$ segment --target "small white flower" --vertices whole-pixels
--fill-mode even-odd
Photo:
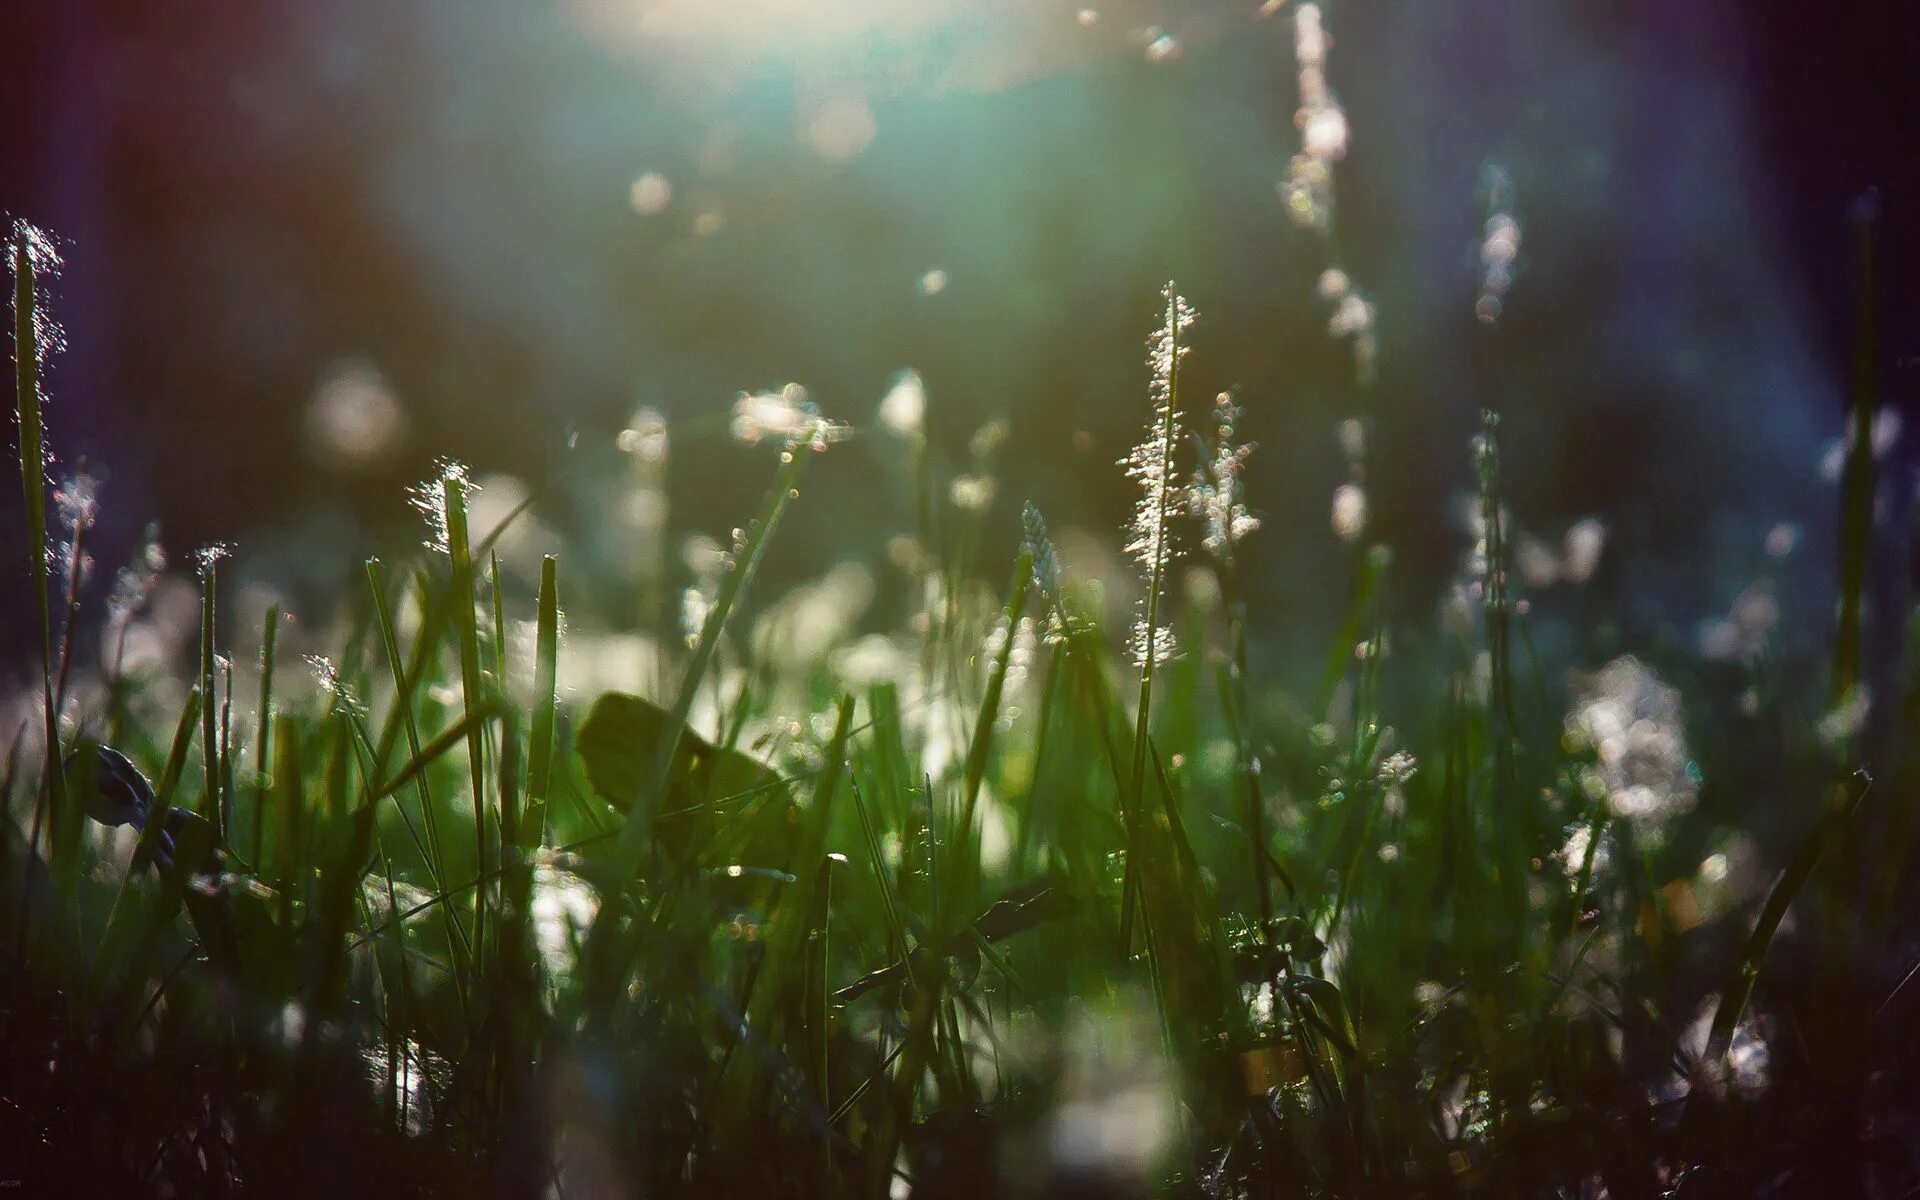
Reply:
[[[1255,448],[1252,443],[1236,443],[1236,428],[1241,412],[1227,392],[1216,396],[1214,437],[1211,458],[1194,476],[1188,490],[1189,507],[1202,521],[1205,529],[1203,544],[1209,552],[1225,556],[1236,542],[1260,528],[1260,521],[1249,513],[1243,499],[1241,479],[1245,461]]]
[[[1357,541],[1366,528],[1368,516],[1367,498],[1364,489],[1352,482],[1340,486],[1334,492],[1331,510],[1331,525],[1334,532],[1341,540],[1351,543]]]
[[[923,382],[919,374],[912,370],[904,370],[897,375],[879,405],[878,418],[882,426],[895,435],[904,438],[916,437],[923,429],[927,401]]]

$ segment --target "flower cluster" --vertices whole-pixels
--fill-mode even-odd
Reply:
[[[1287,178],[1281,188],[1288,213],[1298,226],[1326,233],[1331,227],[1333,203],[1333,164],[1345,156],[1348,146],[1348,123],[1346,115],[1326,84],[1327,49],[1330,41],[1323,26],[1321,7],[1315,3],[1302,3],[1294,9],[1294,27],[1300,106],[1295,115],[1302,139],[1301,151],[1291,159]]]
[[[1241,478],[1246,460],[1255,448],[1254,444],[1236,442],[1236,428],[1242,411],[1224,391],[1216,397],[1214,413],[1214,436],[1210,457],[1195,474],[1188,490],[1189,507],[1203,523],[1203,546],[1211,553],[1221,556],[1229,555],[1236,543],[1259,528],[1261,522],[1249,512],[1244,502]]]

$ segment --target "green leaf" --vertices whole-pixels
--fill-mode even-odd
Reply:
[[[608,692],[596,699],[575,738],[575,749],[591,786],[599,796],[623,811],[630,809],[644,790],[657,753],[674,726],[671,713],[631,693]],[[690,815],[693,811],[733,800],[786,800],[786,785],[778,774],[746,753],[718,746],[681,726],[664,809],[648,815],[653,820]]]
[[[1356,1037],[1339,988],[1327,979],[1310,976],[1293,976],[1288,981],[1288,986],[1297,996],[1307,1001],[1311,1007],[1305,1010],[1311,1024],[1344,1052],[1350,1055],[1358,1053]]]

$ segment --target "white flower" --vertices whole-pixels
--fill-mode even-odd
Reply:
[[[822,417],[803,386],[789,382],[776,391],[739,394],[733,408],[731,433],[736,440],[749,444],[757,444],[763,440],[774,439],[790,444],[810,442],[817,446],[840,439],[845,430]]]
[[[1358,540],[1366,528],[1368,516],[1368,506],[1365,490],[1355,483],[1346,483],[1337,488],[1333,495],[1331,514],[1331,526],[1336,535],[1342,540],[1350,543]]]
[[[1228,393],[1222,392],[1215,399],[1215,433],[1212,457],[1194,476],[1188,490],[1189,507],[1202,520],[1205,529],[1203,544],[1208,551],[1218,555],[1227,555],[1237,541],[1260,528],[1260,521],[1249,513],[1243,501],[1241,478],[1245,461],[1255,448],[1252,443],[1236,444],[1235,431],[1241,412]]]
[[[1628,654],[1612,661],[1596,673],[1576,682],[1576,705],[1565,721],[1569,743],[1593,750],[1596,761],[1584,780],[1590,789],[1606,800],[1614,814],[1629,821],[1643,838],[1658,841],[1668,820],[1693,808],[1700,787],[1688,748],[1680,694],[1636,658]]]
[[[923,381],[917,372],[905,369],[897,375],[879,405],[878,418],[882,426],[895,435],[904,438],[912,438],[923,430],[926,399]]]

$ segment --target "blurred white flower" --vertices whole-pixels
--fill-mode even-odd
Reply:
[[[831,97],[813,113],[805,128],[805,141],[817,154],[831,162],[843,162],[853,159],[866,150],[877,134],[875,116],[865,96],[856,93]]]
[[[1301,152],[1292,159],[1281,191],[1290,217],[1301,227],[1327,232],[1332,214],[1332,164],[1344,157],[1350,145],[1347,116],[1326,85],[1326,58],[1329,42],[1322,25],[1322,12],[1318,3],[1301,3],[1294,7],[1294,33],[1299,105],[1294,120],[1302,135]]]
[[[916,665],[913,654],[885,635],[876,633],[859,638],[835,651],[830,658],[833,675],[853,685],[866,686],[881,683],[904,683],[911,678]]]
[[[801,584],[768,606],[755,622],[755,641],[764,645],[775,660],[796,669],[816,664],[833,648],[849,636],[876,596],[877,583],[870,568],[855,561],[840,561],[815,580]]]
[[[1612,838],[1610,830],[1603,827],[1598,844],[1593,843],[1593,826],[1588,822],[1582,821],[1568,828],[1562,847],[1554,855],[1569,878],[1577,878],[1586,862],[1590,847],[1593,855],[1591,870],[1595,878],[1606,876],[1611,863],[1610,851]]]
[[[1366,448],[1365,426],[1358,419],[1348,418],[1340,423],[1337,429],[1337,435],[1343,453],[1350,463],[1359,463],[1364,460]]]
[[[648,171],[637,178],[630,187],[629,201],[632,208],[638,214],[650,216],[663,212],[671,202],[673,187],[667,177],[656,171]]]
[[[991,507],[997,490],[996,482],[992,477],[974,474],[964,474],[955,477],[949,485],[949,498],[956,507],[966,512],[983,513]]]
[[[632,455],[639,464],[656,464],[666,460],[669,447],[669,430],[664,414],[650,408],[642,408],[634,412],[627,427],[621,430],[616,437],[616,447],[623,452]]]
[[[573,967],[571,947],[574,936],[583,936],[597,912],[598,900],[591,887],[575,875],[547,865],[538,865],[534,872],[531,913],[535,942],[547,975],[561,979],[571,974]]]
[[[98,513],[98,480],[83,468],[66,476],[56,484],[53,493],[58,526],[69,531],[77,526],[84,531],[93,527]]]
[[[1366,493],[1358,484],[1347,483],[1339,486],[1333,494],[1331,510],[1331,524],[1333,531],[1341,540],[1351,543],[1358,540],[1366,528],[1368,516],[1368,507]]]
[[[750,444],[772,439],[789,443],[808,442],[820,443],[838,440],[845,430],[822,417],[803,386],[790,382],[775,391],[739,394],[733,408],[731,431],[736,440]]]
[[[1764,542],[1765,553],[1776,559],[1782,559],[1791,554],[1798,544],[1800,531],[1796,525],[1783,522],[1775,525],[1769,530]]]
[[[1589,581],[1597,569],[1606,541],[1606,526],[1597,519],[1590,517],[1576,522],[1564,535],[1563,550],[1562,576],[1568,583],[1581,584]]]
[[[1727,616],[1707,621],[1702,625],[1699,635],[1700,652],[1706,658],[1718,661],[1751,663],[1760,658],[1781,618],[1780,609],[1769,585],[1763,581],[1747,587],[1736,597]]]
[[[1498,320],[1504,309],[1505,296],[1514,279],[1521,240],[1521,229],[1511,210],[1513,185],[1510,173],[1497,166],[1489,166],[1483,173],[1483,188],[1488,215],[1484,225],[1480,250],[1480,287],[1474,313],[1481,322],[1492,324]]]
[[[322,465],[339,469],[362,469],[383,463],[403,447],[408,424],[404,407],[384,374],[371,362],[354,358],[330,365],[315,388],[305,416],[306,441],[311,455]]]
[[[1575,706],[1566,719],[1566,735],[1571,746],[1591,748],[1597,761],[1584,780],[1589,788],[1607,800],[1614,814],[1629,821],[1639,836],[1657,843],[1669,819],[1690,811],[1697,799],[1699,783],[1688,749],[1680,694],[1638,659],[1629,655],[1617,658],[1593,674],[1575,680]]]
[[[904,438],[916,437],[923,429],[926,405],[926,398],[923,381],[917,372],[910,369],[898,372],[879,406],[878,418],[882,426],[895,435]]]

